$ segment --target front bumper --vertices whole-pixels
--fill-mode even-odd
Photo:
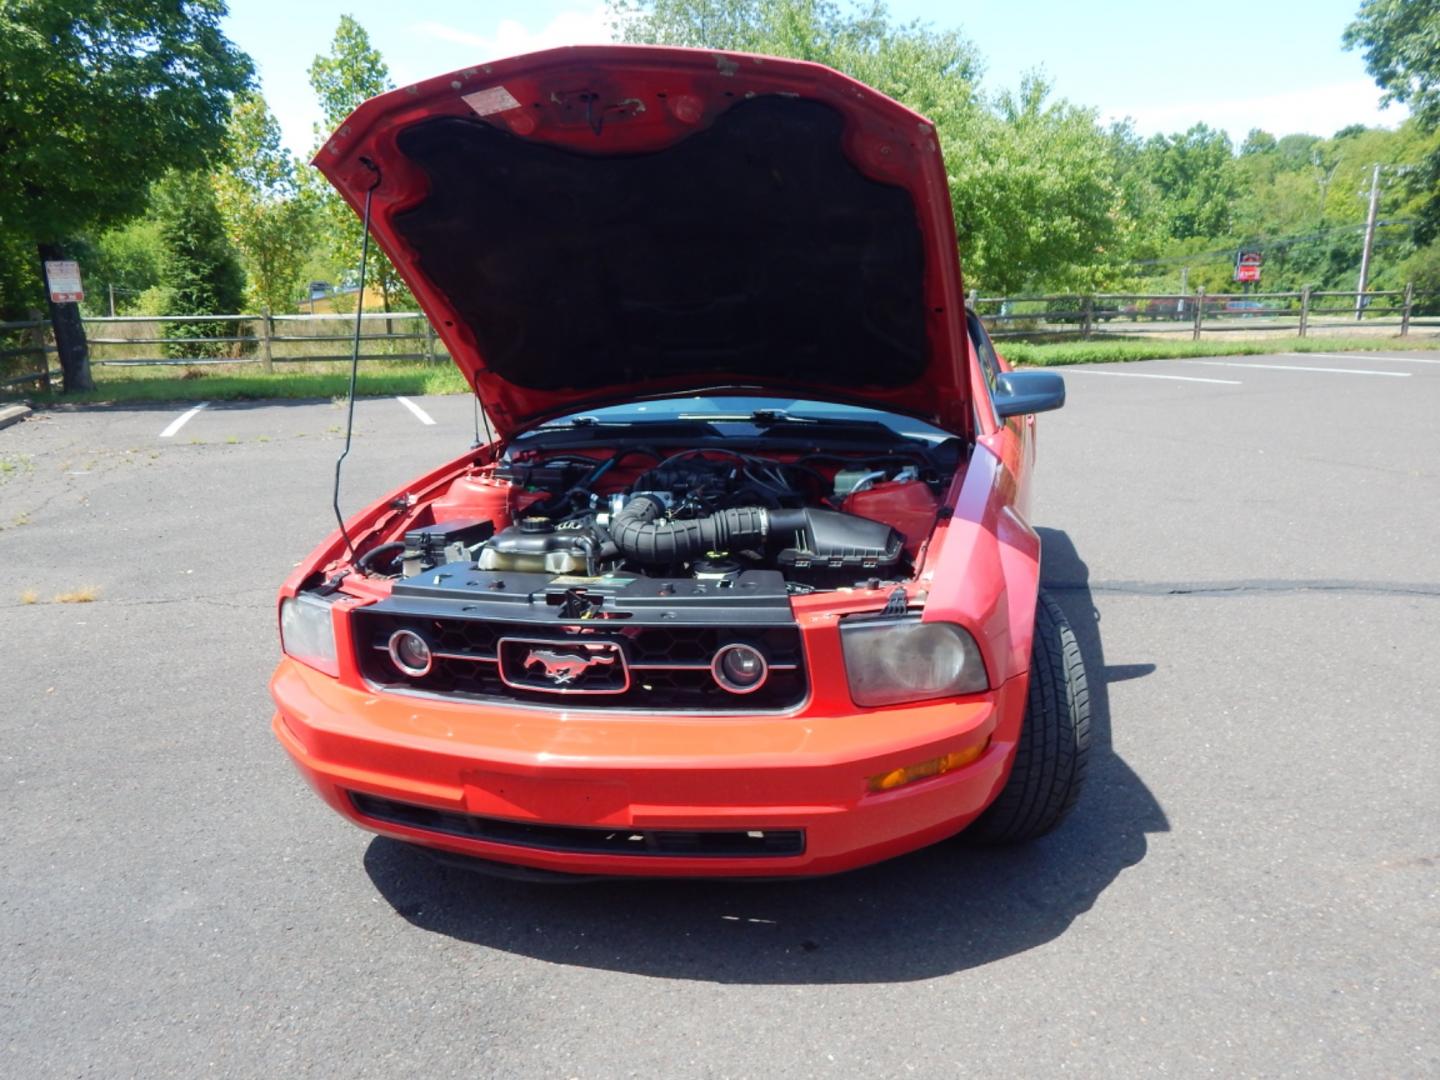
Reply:
[[[275,733],[308,782],[338,812],[367,830],[447,851],[520,866],[584,875],[762,877],[829,874],[889,858],[953,834],[971,822],[996,797],[1008,774],[1025,702],[1025,677],[1013,678],[995,692],[952,701],[817,715],[812,708],[792,716],[671,717],[623,713],[546,711],[412,698],[347,686],[286,657],[272,679]],[[980,744],[987,749],[966,767],[879,794],[867,790],[868,777]],[[750,836],[756,844],[727,839]]]

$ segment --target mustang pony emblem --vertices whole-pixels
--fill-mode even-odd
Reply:
[[[605,651],[598,651],[581,654],[562,652],[551,649],[531,649],[526,657],[524,667],[527,672],[538,664],[543,670],[543,675],[558,685],[569,683],[592,667],[615,664],[616,654],[611,648],[601,647]]]

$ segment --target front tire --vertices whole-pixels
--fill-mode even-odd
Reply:
[[[968,839],[987,844],[1020,843],[1042,836],[1056,827],[1073,807],[1082,788],[1088,762],[1090,723],[1090,705],[1086,673],[1077,640],[1060,606],[1042,590],[1038,597],[1026,709],[1010,776],[996,799],[964,834]]]

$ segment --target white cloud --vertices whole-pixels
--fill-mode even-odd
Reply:
[[[603,43],[613,39],[610,17],[602,4],[587,8],[579,8],[561,11],[545,24],[533,29],[514,19],[502,19],[491,33],[477,33],[434,21],[424,21],[411,28],[420,35],[463,46],[476,51],[475,60],[497,59],[565,45]]]
[[[1172,105],[1102,108],[1101,115],[1106,121],[1132,118],[1141,134],[1180,132],[1199,122],[1226,130],[1238,144],[1252,128],[1261,128],[1277,136],[1293,133],[1306,133],[1327,137],[1351,123],[1393,128],[1405,119],[1409,110],[1395,104],[1382,111],[1379,103],[1380,91],[1371,80],[1358,80],[1269,95],[1246,98],[1217,99]]]

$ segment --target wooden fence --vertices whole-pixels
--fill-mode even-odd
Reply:
[[[1054,294],[987,298],[972,291],[967,301],[995,338],[1026,338],[1185,335],[1198,342],[1207,334],[1242,336],[1287,333],[1305,337],[1321,333],[1368,333],[1388,330],[1405,337],[1416,329],[1440,332],[1440,291],[1421,292],[1408,285],[1402,290],[1370,292],[1303,290],[1291,292],[1208,294],[1202,289],[1190,294]]]
[[[17,377],[0,379],[0,387],[26,383],[38,383],[43,390],[50,391],[52,379],[61,373],[50,368],[50,358],[57,352],[50,331],[50,321],[36,318],[28,321],[0,322],[0,375],[15,371],[22,372]]]
[[[1404,290],[1366,292],[1318,291],[1218,294],[1060,294],[987,297],[972,291],[968,301],[995,338],[1146,337],[1262,336],[1271,333],[1318,334],[1390,332],[1405,337],[1416,331],[1440,334],[1440,292],[1421,292],[1408,285]],[[355,314],[276,315],[264,314],[96,317],[84,320],[93,366],[259,364],[266,373],[285,363],[349,361]],[[361,360],[442,362],[449,358],[427,319],[417,312],[362,314]],[[33,383],[46,391],[59,373],[50,366],[55,349],[47,320],[0,323],[0,388]]]
[[[146,316],[99,317],[85,320],[88,341],[92,349],[92,365],[174,365],[260,363],[269,371],[275,362],[350,361],[355,315],[349,314]],[[437,361],[446,357],[432,327],[422,314],[413,312],[377,313],[362,313],[361,359]],[[230,333],[166,333],[164,329],[223,323],[229,325]],[[194,345],[196,355],[175,357],[173,351],[186,345]],[[221,345],[225,355],[213,355]]]

